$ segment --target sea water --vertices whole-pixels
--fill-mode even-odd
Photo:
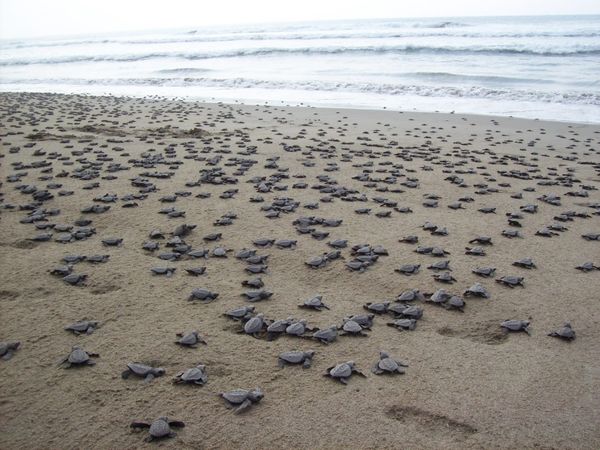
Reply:
[[[389,19],[211,27],[61,38],[0,41],[0,91],[20,91],[180,97],[194,100],[364,108],[472,113],[582,122],[600,123],[600,16],[541,16],[537,17],[512,17]]]

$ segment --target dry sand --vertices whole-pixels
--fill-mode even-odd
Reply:
[[[150,179],[159,189],[132,209],[122,208],[120,199],[105,214],[90,214],[97,235],[68,244],[27,241],[41,231],[20,222],[29,212],[2,208],[0,218],[0,341],[19,340],[22,345],[10,361],[0,361],[0,448],[128,448],[158,445],[169,448],[549,448],[596,449],[600,447],[600,270],[584,273],[574,267],[589,260],[600,266],[600,242],[583,240],[582,233],[600,233],[598,214],[564,223],[569,230],[549,239],[533,234],[553,222],[554,215],[570,210],[595,213],[588,205],[600,202],[600,190],[589,190],[589,198],[569,197],[567,191],[581,191],[581,184],[600,188],[600,126],[459,115],[189,103],[163,100],[5,93],[0,95],[2,205],[25,205],[33,199],[14,188],[29,183],[41,190],[49,183],[58,183],[75,195],[49,199],[42,208],[60,208],[60,215],[47,218],[50,223],[72,224],[97,195],[138,193],[129,180],[146,171],[174,171],[172,179]],[[464,314],[421,302],[424,314],[415,331],[401,332],[385,325],[392,316],[378,316],[367,338],[340,337],[329,347],[314,341],[283,337],[272,342],[236,333],[236,324],[221,313],[247,303],[242,296],[245,264],[234,257],[167,263],[140,248],[153,228],[168,233],[182,222],[198,226],[186,240],[194,249],[216,247],[201,240],[211,232],[223,232],[222,245],[238,251],[261,237],[298,239],[296,250],[267,249],[269,273],[261,275],[273,298],[255,305],[268,319],[306,318],[310,324],[321,328],[340,323],[346,315],[364,313],[363,303],[391,299],[410,287],[429,293],[441,287],[458,294],[479,281],[490,291],[491,299],[468,298]],[[325,242],[337,238],[383,246],[390,252],[361,274],[346,269],[350,248],[324,268],[311,270],[303,262],[330,249]],[[327,196],[310,187],[322,183],[315,177],[326,174],[339,185],[365,193],[369,202],[322,201],[318,210],[299,209],[269,220],[260,209],[277,197],[290,197],[304,205]],[[70,286],[48,273],[65,254],[111,254],[108,264],[78,263],[74,271],[89,275],[85,287]],[[446,286],[434,281],[427,265],[438,261],[397,240],[413,233],[422,245],[439,245],[448,251],[455,284]],[[146,445],[143,434],[129,432],[131,420],[151,420],[163,414],[187,423],[174,438]],[[201,168],[222,167],[229,176],[238,169],[227,162],[234,157],[258,161],[235,185],[184,186],[198,179]],[[259,386],[266,398],[243,415],[234,415],[217,395],[220,391]],[[344,219],[338,228],[315,227],[331,233],[323,242],[297,233],[291,222],[302,215]],[[119,376],[129,361],[142,361],[165,367],[167,375],[148,384]],[[101,178],[110,163],[120,163],[130,169],[113,173],[118,179],[82,181],[71,176],[77,169],[103,155]],[[369,372],[381,349],[410,364],[405,375],[377,376]],[[56,366],[75,344],[100,355],[95,366],[67,370]],[[368,378],[353,377],[347,386],[322,376],[328,366],[353,359]],[[176,170],[163,165],[145,169],[129,162],[152,149],[158,155],[171,145],[175,150],[172,160],[183,162]],[[277,367],[277,354],[288,349],[315,349],[313,368]],[[173,375],[200,362],[206,364],[209,380],[204,387],[174,386]],[[508,228],[506,214],[528,203],[539,205],[537,214],[524,214],[521,239],[507,239],[500,232]],[[265,203],[248,202],[257,192],[248,179],[278,173],[290,175],[274,184],[289,188],[264,194]],[[470,273],[475,266],[496,266],[496,276],[523,275],[525,287],[512,289]],[[175,333],[197,329],[209,343],[195,350],[174,346]],[[377,218],[373,213],[385,209],[370,199],[381,196],[413,209],[412,215],[392,211],[391,218]],[[89,336],[73,336],[63,326],[83,318],[99,320],[102,326]],[[466,256],[463,249],[477,234],[493,237],[485,257]],[[505,319],[530,319],[532,333],[503,334],[498,324]],[[186,300],[192,289],[204,287],[220,294],[211,305],[195,304]],[[578,338],[570,343],[546,335],[565,321],[571,321]],[[319,293],[331,311],[304,311],[296,305]],[[449,236],[432,236],[420,227],[428,220],[449,230]],[[422,264],[419,274],[405,277],[393,270],[406,263]],[[502,177],[498,170],[532,170],[530,180]],[[29,163],[48,160],[52,168],[14,170],[14,162]],[[232,226],[214,227],[213,222],[230,210],[239,216]],[[157,212],[168,205],[187,212],[185,218],[170,219]],[[457,170],[472,171],[461,175],[469,186],[461,188],[444,179]],[[174,277],[151,276],[153,266],[177,266]],[[528,270],[512,266],[512,261],[531,256],[539,268]],[[181,190],[193,193],[169,205],[158,198]],[[562,206],[553,206],[536,199],[551,192],[561,196]],[[446,206],[464,195],[475,199],[456,212]],[[423,194],[439,194],[439,208],[424,208]],[[206,265],[206,274],[194,279],[183,268]],[[372,188],[352,178],[371,168]],[[123,237],[121,247],[102,247],[101,238]],[[382,182],[394,168],[383,161],[399,165],[395,185]],[[550,181],[576,179],[572,186],[539,184],[543,177]],[[263,167],[269,157],[277,157],[281,172]],[[231,187],[240,191],[233,199],[219,199],[220,194]],[[408,176],[420,180],[415,190],[400,185]],[[476,195],[478,182],[498,191]],[[498,208],[495,215],[476,211],[486,205]],[[360,206],[374,209],[369,216],[353,213]],[[199,152],[186,159],[185,142]],[[9,175],[26,172],[19,182],[8,182]],[[206,158],[222,156],[217,166],[208,166]],[[307,181],[308,189],[292,189],[292,183]],[[256,155],[239,155],[250,146],[257,146]],[[90,182],[100,183],[94,190],[81,189]],[[297,146],[298,152],[284,152],[284,145]],[[195,198],[201,192],[211,192],[209,199]],[[51,178],[65,169],[69,176]],[[523,191],[522,201],[510,196]]]

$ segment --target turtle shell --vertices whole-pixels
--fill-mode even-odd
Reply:
[[[152,423],[149,430],[150,435],[156,438],[164,437],[170,435],[172,431],[166,419],[164,418],[159,418]]]
[[[301,351],[287,351],[289,352],[284,352],[279,355],[279,358],[290,363],[297,364],[302,362],[305,358],[305,353]]]
[[[391,358],[387,357],[388,358],[382,358],[378,363],[378,367],[382,370],[386,371],[387,372],[394,372],[398,370],[400,366],[399,366],[397,362]]]
[[[239,404],[243,402],[248,398],[249,392],[243,389],[237,389],[227,392],[221,393],[221,396],[229,402],[233,404]]]
[[[344,323],[343,328],[343,330],[349,333],[360,333],[362,330],[362,326],[353,320],[348,320]]]
[[[329,372],[330,376],[334,377],[335,378],[346,378],[351,376],[352,374],[352,367],[347,363],[341,363],[332,368]]]
[[[264,322],[262,318],[262,317],[257,316],[252,318],[244,325],[244,331],[249,334],[257,333],[258,332],[262,329]]]
[[[196,367],[185,370],[180,376],[181,380],[188,382],[193,382],[200,381],[205,384],[207,380],[207,376],[201,367]]]
[[[70,354],[68,358],[68,362],[72,364],[82,364],[86,362],[90,359],[88,353],[83,350],[84,349],[78,348],[74,348]]]

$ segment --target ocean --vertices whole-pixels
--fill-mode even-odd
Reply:
[[[0,91],[20,91],[177,97],[186,99],[261,104],[363,108],[471,113],[580,122],[600,123],[600,16],[541,16],[537,17],[485,17],[364,20],[193,28],[77,37],[0,41]]]

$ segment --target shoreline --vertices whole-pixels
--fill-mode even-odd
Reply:
[[[165,416],[186,423],[176,436],[160,441],[163,448],[285,449],[378,448],[512,449],[516,448],[597,449],[600,445],[600,308],[600,270],[581,271],[575,268],[588,261],[600,267],[600,242],[582,237],[600,232],[600,125],[456,114],[207,103],[148,98],[30,93],[0,93],[0,340],[22,343],[10,361],[1,360],[0,448],[153,448],[129,424]],[[386,301],[402,310],[399,295],[414,288],[424,295],[410,303],[423,312],[412,331],[386,326],[397,318],[391,312],[376,314],[363,336],[341,335],[328,346],[310,337],[286,335],[268,341],[263,330],[254,337],[223,313],[242,306],[252,306],[268,320],[305,319],[310,327],[342,326],[346,317],[368,313],[364,305]],[[264,398],[241,415],[232,414],[218,393],[258,387],[264,391]],[[99,354],[94,366],[65,369],[56,366],[75,345]],[[121,375],[131,361],[166,369],[166,374],[148,383]],[[370,371],[382,350],[408,365],[404,374],[377,375]],[[316,351],[310,368],[278,366],[278,354],[291,350]],[[331,366],[351,360],[367,377],[352,376],[346,385],[323,376]],[[173,384],[175,375],[202,363],[209,378],[204,387]],[[87,277],[79,287],[51,273],[65,263],[66,254],[87,257],[65,269]],[[249,303],[243,282],[259,276],[272,297]],[[465,300],[463,311],[425,300],[440,289]],[[195,349],[176,346],[177,333],[197,330],[207,343]],[[264,273],[247,273],[252,265],[237,256],[244,248],[266,257]],[[100,321],[92,334],[73,335],[64,327],[81,319]],[[529,321],[531,334],[505,331],[500,324],[507,319]],[[547,335],[569,321],[578,336],[572,342]],[[189,299],[195,288],[220,294],[209,304]],[[321,311],[298,307],[318,294],[328,308]],[[197,226],[179,242],[172,233],[184,223]],[[522,286],[509,287],[495,280],[508,276],[523,277]],[[465,293],[479,282],[490,296],[481,299]],[[431,266],[449,260],[446,283]],[[295,246],[261,245],[259,240],[295,241]],[[472,272],[482,266],[496,269],[488,279]],[[171,276],[154,275],[152,268],[175,268]],[[531,257],[537,267],[528,269],[513,263]],[[332,240],[347,240],[336,259]],[[406,265],[420,266],[411,276],[398,272]],[[466,254],[466,248],[482,247],[484,256]],[[193,277],[186,269],[203,268],[205,273]],[[415,244],[400,241],[410,234],[419,237]],[[156,252],[142,248],[150,240],[158,245]],[[536,234],[552,225],[551,238]],[[306,265],[326,253],[315,269]],[[359,261],[361,270],[352,270],[347,263]],[[89,219],[93,233],[78,220]]]

